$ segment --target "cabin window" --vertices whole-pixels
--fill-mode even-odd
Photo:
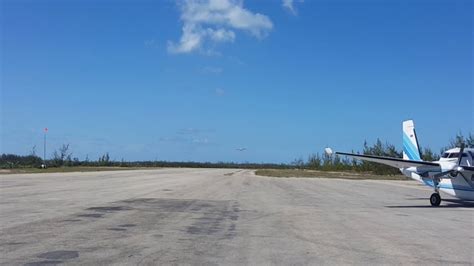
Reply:
[[[459,154],[459,152],[454,152],[456,153],[452,153],[448,154],[449,158],[458,158]],[[468,154],[467,153],[463,153],[462,156],[463,157],[468,157]],[[443,157],[444,155],[444,153],[442,157],[444,158],[448,158],[447,157]]]
[[[443,153],[441,157],[442,158],[448,158],[449,154],[450,153]]]

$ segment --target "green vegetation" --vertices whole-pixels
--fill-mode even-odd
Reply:
[[[407,177],[400,174],[394,175],[376,175],[370,172],[368,173],[346,172],[320,171],[315,170],[295,169],[259,169],[254,173],[257,175],[275,177],[292,177],[315,178],[337,178],[359,180],[407,180]]]
[[[43,160],[39,157],[35,155],[22,156],[18,155],[8,154],[2,154],[0,158],[0,168],[4,169],[23,168],[27,167],[29,168],[36,167],[40,167],[42,163]]]
[[[91,172],[104,171],[127,170],[153,169],[155,168],[148,167],[101,167],[79,166],[73,167],[53,167],[44,169],[38,168],[22,168],[4,169],[0,170],[0,174],[9,174],[30,173],[53,173],[76,172]]]
[[[294,161],[291,165],[298,169],[316,170],[325,171],[350,171],[364,173],[372,173],[376,175],[397,175],[400,173],[398,169],[388,166],[376,163],[358,160],[346,157],[341,157],[337,155],[332,156],[322,153],[316,153],[310,155],[306,161],[301,158]],[[395,146],[388,143],[383,143],[379,138],[371,147],[365,141],[362,153],[352,151],[352,153],[381,156],[395,157],[402,158],[402,151],[397,150]],[[448,149],[461,146],[463,143],[467,147],[474,147],[474,136],[471,132],[468,137],[464,137],[461,133],[458,133],[455,138],[451,140],[449,144],[439,152],[443,152]],[[422,158],[427,161],[431,161],[438,160],[440,156],[432,151],[430,148],[424,148],[422,154]]]
[[[91,160],[87,157],[82,161],[72,155],[69,144],[64,144],[54,151],[50,159],[45,162],[36,155],[36,147],[33,147],[29,155],[24,156],[11,154],[1,154],[0,159],[0,169],[4,169],[0,173],[39,172],[98,171],[124,169],[134,169],[170,167],[209,168],[231,168],[262,169],[256,173],[262,175],[286,177],[291,176],[309,177],[332,176],[331,172],[336,172],[333,176],[355,179],[369,179],[373,176],[380,180],[379,175],[387,175],[389,179],[400,179],[398,169],[376,163],[361,161],[345,157],[336,156],[329,156],[323,153],[311,154],[306,161],[298,159],[289,164],[249,163],[218,162],[214,163],[208,162],[180,162],[158,161],[116,161],[111,159],[109,153],[105,153],[96,160]],[[366,141],[361,154],[382,156],[401,157],[402,153],[394,145],[377,140],[371,147]],[[463,144],[474,147],[474,136],[471,132],[467,138],[459,132],[441,152],[452,147],[458,147]],[[423,160],[434,161],[440,156],[428,148],[424,148],[422,154]],[[47,169],[40,169],[43,163],[47,165]],[[320,171],[325,171],[323,176]]]
[[[70,172],[100,171],[121,170],[126,170],[156,168],[170,167],[203,168],[241,168],[250,169],[269,168],[274,169],[291,168],[292,166],[285,164],[251,163],[243,163],[221,162],[214,163],[208,162],[181,162],[159,161],[115,161],[110,159],[109,153],[105,153],[95,161],[89,160],[88,156],[83,162],[77,158],[73,157],[68,144],[63,144],[57,150],[53,152],[52,159],[45,161],[47,169],[42,169],[43,160],[32,152],[31,155],[23,156],[11,154],[1,154],[0,159],[0,174],[5,173],[35,173]]]

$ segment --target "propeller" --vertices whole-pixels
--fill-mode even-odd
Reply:
[[[459,166],[461,162],[463,153],[465,146],[465,145],[466,144],[462,143],[460,148],[460,152],[459,152],[457,165]]]
[[[457,165],[452,168],[450,175],[454,177],[455,177],[461,172],[464,170],[460,165],[462,158],[463,152],[465,147],[464,143],[462,143],[460,149],[460,153],[459,151]]]
[[[463,144],[462,142],[460,149],[458,157],[457,164],[450,169],[450,170],[439,173],[434,175],[433,177],[435,178],[439,178],[444,176],[448,174],[452,176],[452,177],[456,177],[459,174],[463,175],[460,173],[464,171],[464,168],[461,166],[460,165],[462,158],[465,146],[464,142]]]
[[[461,163],[464,150],[465,146],[462,142],[460,149],[457,162],[451,169],[437,174],[433,175],[432,179],[433,179],[435,190],[437,193],[438,186],[440,179],[447,175],[451,176],[453,178],[457,177],[459,173],[466,182],[468,184],[473,188],[474,188],[474,184],[471,183],[466,177],[463,173],[465,169],[460,165]]]

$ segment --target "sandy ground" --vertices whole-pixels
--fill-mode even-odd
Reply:
[[[429,204],[430,189],[409,181],[363,181],[317,178],[276,178],[256,176],[249,170],[210,169],[162,169],[156,170],[74,173],[0,175],[0,264],[7,265],[87,264],[92,265],[102,264],[155,265],[160,264],[227,265],[253,265],[270,264],[283,265],[346,264],[474,264],[474,204],[450,200],[446,195],[441,207],[433,208]]]

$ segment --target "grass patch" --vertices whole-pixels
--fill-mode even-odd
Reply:
[[[243,170],[239,170],[237,171],[226,173],[225,172],[224,176],[231,176],[242,171]]]
[[[33,173],[55,173],[78,172],[92,172],[107,171],[130,170],[154,169],[157,168],[147,167],[96,167],[78,166],[73,167],[55,167],[43,169],[39,168],[26,168],[4,169],[0,169],[0,174],[12,174]]]
[[[312,170],[292,169],[260,169],[255,172],[256,175],[274,177],[291,177],[314,178],[337,178],[342,179],[365,180],[408,180],[408,178],[403,175],[377,175],[370,173],[343,172],[321,171]]]

